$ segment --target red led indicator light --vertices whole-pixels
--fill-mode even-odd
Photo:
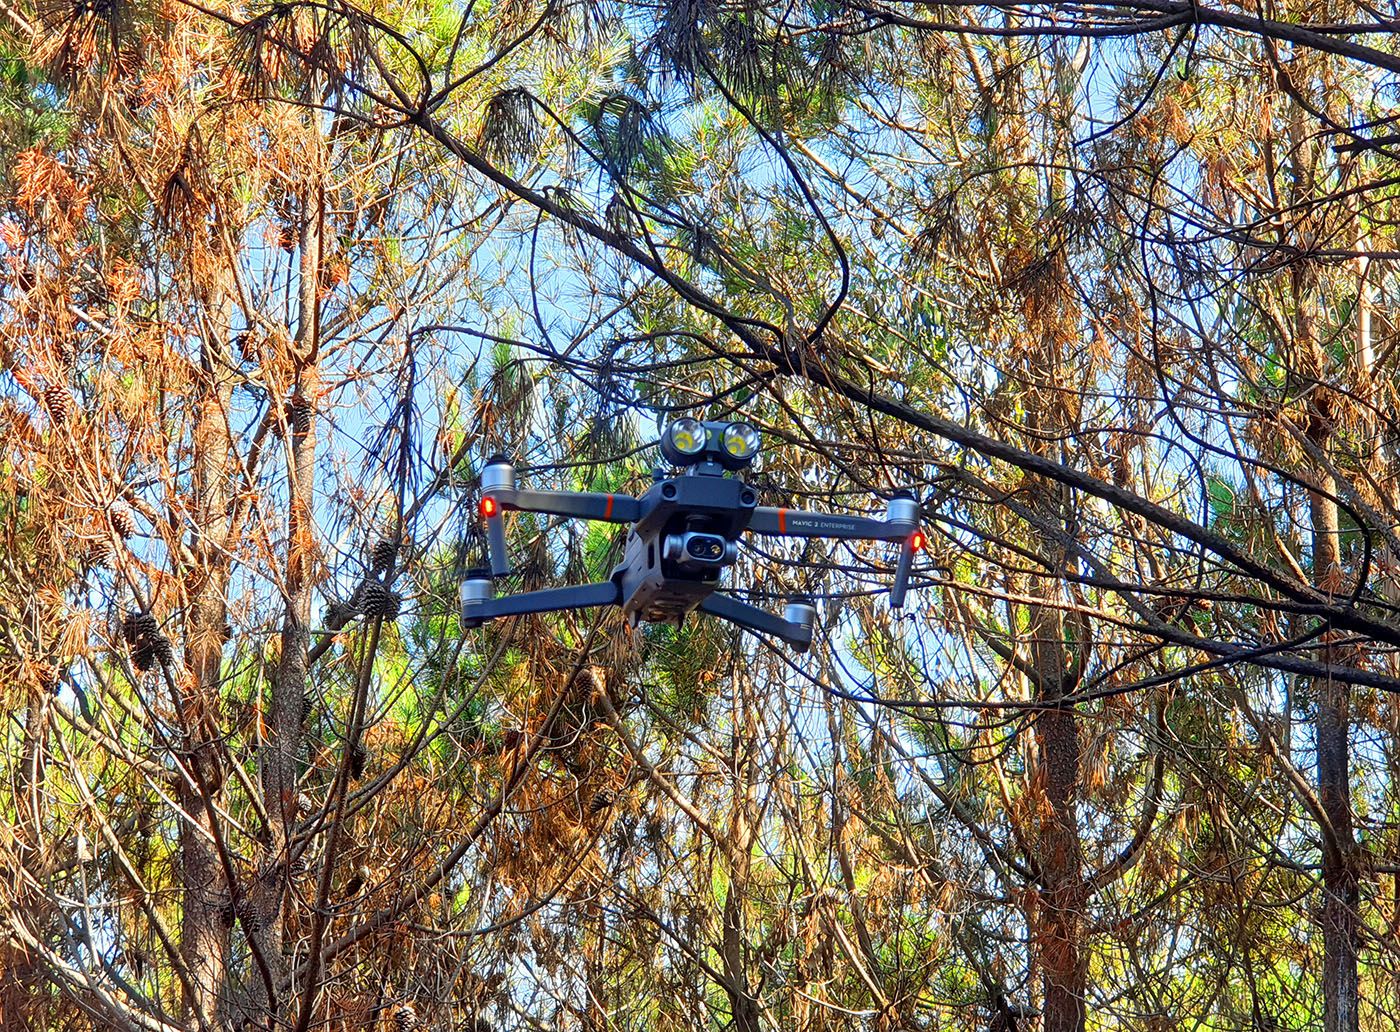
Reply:
[[[925,534],[921,531],[916,531],[911,537],[910,542],[912,551],[921,551],[925,548],[927,541]]]
[[[480,503],[480,511],[482,516],[488,519],[498,514],[499,508],[497,501],[492,497],[483,497]]]

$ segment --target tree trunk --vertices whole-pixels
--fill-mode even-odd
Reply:
[[[279,980],[282,976],[282,901],[288,886],[293,830],[299,818],[299,763],[302,751],[307,702],[312,593],[315,549],[314,489],[317,436],[315,402],[319,387],[319,295],[323,201],[318,181],[309,186],[299,236],[299,313],[292,343],[296,373],[287,425],[288,514],[281,652],[272,693],[267,745],[262,764],[264,803],[270,823],[269,847],[258,892],[267,953]]]
[[[1315,727],[1319,800],[1328,826],[1322,829],[1323,900],[1321,910],[1324,950],[1323,972],[1324,1032],[1358,1032],[1358,933],[1359,873],[1350,799],[1349,754],[1350,686],[1316,678],[1311,685],[1316,708]],[[1316,272],[1312,267],[1299,263],[1292,270],[1294,352],[1302,374],[1308,381],[1306,432],[1320,453],[1328,453],[1337,412],[1336,398],[1328,388],[1328,359],[1319,339],[1315,315]],[[1310,471],[1319,488],[1309,496],[1312,531],[1312,575],[1315,586],[1332,596],[1345,590],[1341,567],[1338,507],[1336,501],[1338,485],[1326,468]],[[1310,202],[1315,192],[1316,143],[1305,127],[1303,110],[1294,103],[1288,137],[1293,158],[1292,202],[1299,207]],[[1339,659],[1330,627],[1322,639],[1319,659],[1331,665]],[[1360,326],[1358,365],[1363,368],[1370,364],[1368,328]],[[1365,310],[1364,288],[1359,311]]]
[[[187,587],[190,609],[186,625],[185,660],[194,685],[186,695],[177,689],[177,701],[190,746],[183,759],[193,778],[182,778],[177,797],[185,818],[180,830],[183,907],[181,918],[181,953],[191,980],[186,1003],[200,1026],[222,1027],[219,1021],[227,1006],[225,989],[229,935],[226,908],[231,905],[230,887],[214,841],[221,833],[212,816],[222,808],[223,769],[220,759],[219,706],[227,608],[228,552],[231,446],[227,417],[231,388],[223,341],[207,341],[202,364],[203,388],[199,397],[193,442],[195,471],[194,488],[198,527]],[[211,323],[219,333],[228,330],[230,306],[225,296],[211,306]]]
[[[723,912],[721,955],[726,994],[730,1004],[733,1028],[738,1032],[761,1032],[759,1006],[750,989],[747,978],[744,902],[748,895],[751,853],[756,832],[753,795],[754,784],[752,759],[754,726],[747,718],[742,724],[744,730],[742,744],[736,739],[736,751],[733,758],[734,800],[729,830],[728,871],[729,878]]]
[[[1358,1009],[1359,879],[1350,797],[1349,742],[1350,686],[1315,678],[1312,688],[1316,703],[1317,770],[1320,803],[1329,824],[1331,841],[1324,841],[1322,922],[1324,947],[1324,1032],[1357,1032],[1359,1025]],[[1320,586],[1335,591],[1339,587],[1338,506],[1320,491],[1310,497],[1313,528],[1314,576]],[[1337,661],[1330,631],[1322,646],[1320,658],[1329,665]],[[1323,476],[1320,485],[1324,491],[1336,491],[1331,477]]]
[[[1358,1032],[1359,875],[1350,799],[1349,753],[1350,685],[1315,677],[1311,685],[1316,708],[1315,727],[1319,800],[1328,826],[1322,829],[1322,898],[1324,1032]],[[1309,394],[1307,433],[1320,452],[1328,452],[1335,412],[1331,394],[1322,386],[1326,377],[1326,357],[1317,339],[1310,308],[1309,283],[1301,270],[1294,273],[1295,332],[1298,349],[1316,385]],[[1313,471],[1319,488],[1308,496],[1312,529],[1312,574],[1315,585],[1331,596],[1345,590],[1341,568],[1339,512],[1335,499],[1339,485],[1326,469]],[[1333,632],[1329,629],[1322,639],[1319,658],[1330,666],[1338,661]]]
[[[1083,948],[1083,864],[1077,813],[1081,745],[1076,715],[1071,708],[1041,712],[1036,723],[1036,742],[1047,805],[1039,829],[1037,860],[1041,871],[1042,895],[1039,905],[1040,925],[1036,935],[1042,976],[1043,1032],[1083,1032],[1086,1021],[1087,957]],[[1066,694],[1067,654],[1063,613],[1051,607],[1036,607],[1030,621],[1032,661],[1038,683],[1037,701],[1055,703]]]

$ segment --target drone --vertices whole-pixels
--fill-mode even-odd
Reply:
[[[683,417],[668,424],[659,442],[662,455],[674,467],[671,473],[657,469],[652,486],[640,497],[609,493],[518,490],[513,463],[504,455],[493,456],[482,469],[479,511],[485,523],[490,567],[471,571],[460,588],[462,624],[471,628],[500,617],[619,605],[630,626],[646,623],[681,624],[696,609],[754,632],[779,638],[800,654],[810,647],[817,610],[809,598],[792,599],[780,617],[719,591],[725,569],[737,561],[741,535],[886,541],[901,545],[890,595],[891,608],[903,608],[914,556],[927,543],[919,525],[920,507],[912,495],[904,492],[889,498],[883,519],[761,506],[756,491],[739,477],[758,455],[761,435],[748,422],[708,422]],[[504,522],[505,511],[521,511],[631,525],[623,559],[606,581],[495,597],[492,581],[509,573]]]

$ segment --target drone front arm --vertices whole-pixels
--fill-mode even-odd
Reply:
[[[747,529],[757,534],[813,538],[819,537],[858,540],[902,540],[917,530],[917,520],[883,519],[762,506],[755,509]]]
[[[499,502],[501,508],[616,523],[634,523],[641,517],[641,505],[638,499],[629,495],[588,492],[573,492],[497,489],[488,493]]]
[[[501,617],[542,613],[568,609],[596,607],[617,604],[620,598],[618,586],[610,581],[571,587],[548,589],[497,598],[490,595],[491,581],[486,578],[474,578],[464,582],[462,590],[462,617],[464,625],[470,627],[480,626],[484,621]]]
[[[878,540],[899,542],[900,550],[890,597],[891,608],[899,609],[904,605],[915,552],[925,547],[924,534],[919,528],[920,506],[910,495],[897,495],[890,499],[884,519],[880,519],[767,507],[756,508],[748,530],[761,534],[814,538],[818,537],[854,540]]]
[[[721,593],[712,593],[701,602],[699,608],[703,611],[755,632],[775,636],[789,644],[796,652],[806,652],[811,645],[813,629],[812,622],[815,613],[810,605],[800,604],[789,606],[789,613],[801,617],[797,620],[785,619]]]
[[[522,490],[516,488],[514,465],[504,456],[498,455],[486,464],[481,475],[482,494],[480,512],[487,525],[491,572],[495,576],[503,576],[510,570],[506,547],[503,511],[509,509],[619,523],[632,523],[641,517],[641,504],[638,499],[628,495],[585,492],[565,492]]]

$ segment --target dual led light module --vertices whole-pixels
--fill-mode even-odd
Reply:
[[[703,422],[689,417],[676,420],[668,425],[660,440],[661,450],[666,459],[677,466],[690,466],[709,461],[731,470],[743,469],[755,459],[760,447],[760,434],[752,424],[745,422]]]

